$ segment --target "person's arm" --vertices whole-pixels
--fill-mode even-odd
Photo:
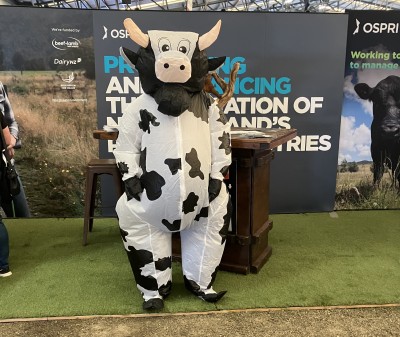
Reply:
[[[1,83],[0,86],[0,99],[3,99],[4,112],[3,113],[4,118],[3,119],[5,120],[6,124],[9,128],[10,133],[12,136],[10,140],[10,144],[14,147],[19,136],[19,129],[17,121],[15,120],[15,116],[10,102],[7,94],[5,91],[4,87]]]
[[[9,129],[5,124],[5,123],[2,118],[2,128],[4,137],[6,144],[5,143],[6,149],[7,152],[8,150],[9,157],[12,158],[14,157],[14,149],[12,143],[14,137],[11,134]]]

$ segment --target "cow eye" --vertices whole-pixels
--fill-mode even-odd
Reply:
[[[166,52],[170,50],[171,50],[171,45],[170,41],[166,38],[161,38],[158,44],[160,52]]]
[[[178,51],[183,52],[181,53],[187,54],[190,49],[190,42],[187,40],[182,40],[181,42],[180,40],[178,47]]]

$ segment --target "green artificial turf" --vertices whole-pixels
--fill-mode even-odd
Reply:
[[[220,271],[213,287],[217,290],[228,290],[228,294],[216,304],[203,302],[184,289],[179,262],[173,264],[173,292],[166,300],[163,312],[183,312],[273,307],[345,305],[400,303],[400,210],[383,211],[343,211],[335,213],[281,214],[271,215],[274,225],[269,237],[273,252],[271,258],[258,274],[243,275]],[[96,219],[93,232],[89,234],[89,246],[81,246],[83,219],[4,219],[9,232],[11,249],[10,264],[13,273],[11,277],[0,279],[0,319],[11,318],[142,313],[142,299],[136,288],[120,238],[116,219]]]

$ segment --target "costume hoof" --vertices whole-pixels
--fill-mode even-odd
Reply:
[[[172,288],[172,282],[170,281],[165,285],[161,286],[159,289],[159,293],[162,297],[164,299],[168,297],[171,292]]]
[[[221,292],[210,294],[200,294],[199,297],[200,298],[205,301],[208,302],[214,303],[218,301],[225,295],[227,291],[221,291]]]
[[[187,289],[201,299],[208,302],[212,302],[214,303],[218,301],[225,295],[227,291],[222,291],[217,293],[213,292],[206,294],[204,291],[200,290],[200,286],[195,282],[186,278],[186,276],[184,276],[184,282],[186,289]]]
[[[163,309],[164,305],[164,303],[162,299],[158,298],[154,298],[147,301],[144,301],[143,305],[143,309],[148,310],[159,310]]]

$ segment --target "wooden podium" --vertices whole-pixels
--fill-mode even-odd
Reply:
[[[295,137],[298,132],[294,129],[265,129],[233,128],[231,136],[232,154],[232,163],[229,173],[229,178],[226,182],[231,195],[233,207],[232,225],[228,235],[224,252],[219,269],[244,274],[257,273],[267,261],[272,253],[272,249],[268,242],[268,235],[273,223],[269,216],[270,163],[274,156],[274,149]],[[173,235],[173,258],[180,259],[180,251],[179,232]]]

